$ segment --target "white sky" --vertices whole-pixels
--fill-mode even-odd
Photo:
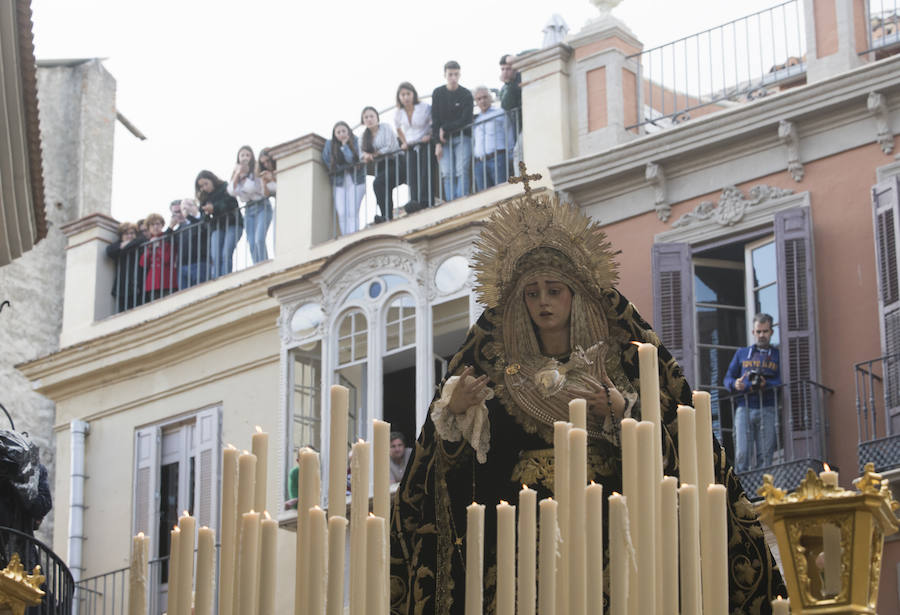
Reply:
[[[153,211],[166,213],[170,200],[192,195],[196,172],[207,168],[224,178],[229,177],[238,148],[245,143],[257,150],[315,132],[327,138],[337,119],[355,125],[365,104],[384,109],[393,103],[397,83],[410,80],[423,95],[442,83],[442,63],[453,58],[462,64],[462,84],[472,90],[477,84],[499,87],[499,55],[541,47],[543,26],[556,11],[575,33],[598,12],[588,0],[444,0],[398,0],[382,3],[342,0],[173,1],[169,0],[32,0],[37,59],[100,57],[117,81],[117,109],[149,138],[140,142],[120,125],[116,127],[112,216],[133,221]],[[626,0],[613,11],[650,48],[778,4],[776,0],[680,0]]]

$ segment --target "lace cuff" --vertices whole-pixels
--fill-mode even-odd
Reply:
[[[440,399],[436,400],[432,406],[432,418],[438,435],[444,440],[455,442],[466,439],[475,451],[477,461],[483,465],[487,460],[487,454],[490,448],[490,424],[488,410],[484,402],[494,397],[493,389],[488,388],[486,398],[480,404],[469,407],[464,413],[455,414],[448,408],[452,394],[460,380],[460,376],[452,376],[447,381],[442,390]]]

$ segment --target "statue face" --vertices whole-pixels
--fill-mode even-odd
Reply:
[[[548,333],[559,332],[568,333],[573,293],[566,284],[546,276],[538,276],[524,288],[524,300],[530,316],[534,323],[542,333]]]

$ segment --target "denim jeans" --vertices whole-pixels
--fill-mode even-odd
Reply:
[[[773,456],[776,449],[776,407],[768,406],[760,408],[749,408],[743,405],[738,407],[735,413],[734,427],[735,431],[735,468],[738,473],[771,465]]]
[[[211,232],[211,244],[210,248],[211,264],[211,270],[210,278],[213,279],[232,272],[233,268],[233,253],[242,231],[242,227],[236,226],[231,222],[226,226],[215,226]]]
[[[207,280],[207,262],[198,262],[181,266],[179,270],[179,284],[178,288],[182,290]]]
[[[267,260],[268,256],[266,244],[266,235],[273,216],[273,211],[270,199],[267,197],[260,200],[247,202],[244,212],[244,219],[247,238],[252,260],[254,264]]]
[[[474,175],[476,190],[478,192],[498,184],[507,182],[508,170],[506,152],[505,150],[498,150],[491,158],[476,159],[474,165]]]
[[[469,173],[472,154],[471,137],[459,133],[448,138],[444,145],[440,162],[444,200],[448,201],[468,195],[470,191],[470,180]]]

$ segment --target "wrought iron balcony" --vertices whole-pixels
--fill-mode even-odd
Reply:
[[[900,354],[891,354],[856,364],[854,368],[859,437],[858,444],[858,457],[860,470],[868,462],[874,463],[877,472],[893,469],[900,467]]]
[[[46,544],[30,535],[14,529],[0,526],[0,569],[5,568],[14,553],[18,553],[21,563],[29,575],[35,566],[40,566],[41,572],[46,578],[40,588],[46,593],[40,606],[31,607],[26,611],[31,615],[68,615],[72,612],[74,585],[72,574],[64,562]]]

